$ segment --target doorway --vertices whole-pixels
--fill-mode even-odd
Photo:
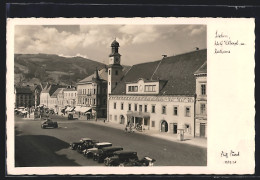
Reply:
[[[161,132],[168,132],[168,125],[167,121],[163,120],[161,124]]]
[[[173,134],[177,134],[177,123],[173,123]]]
[[[200,135],[201,137],[205,137],[205,123],[200,123]]]

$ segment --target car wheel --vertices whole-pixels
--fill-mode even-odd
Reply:
[[[43,125],[40,126],[42,127],[40,128],[45,129],[45,126]]]

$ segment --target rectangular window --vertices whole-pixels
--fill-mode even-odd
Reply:
[[[124,103],[121,103],[121,110],[125,109],[124,108]]]
[[[93,94],[96,94],[96,90],[95,88]]]
[[[162,114],[166,114],[166,106],[162,106]]]
[[[203,84],[201,86],[201,95],[206,95],[206,86],[207,85]]]
[[[206,113],[206,105],[205,104],[201,104],[200,107],[201,115],[205,115]]]
[[[142,105],[139,105],[139,112],[142,112]]]
[[[155,121],[152,121],[152,127],[155,127]]]
[[[137,92],[138,90],[138,86],[128,86],[128,91],[131,92]]]
[[[155,105],[152,105],[152,113],[155,113]]]
[[[137,104],[135,104],[135,111],[137,111]]]
[[[144,112],[147,112],[147,105],[144,105]]]
[[[116,109],[116,101],[114,104],[114,109]]]
[[[128,110],[131,111],[131,104],[128,104]]]
[[[109,76],[110,74],[110,69],[109,71]]]
[[[186,117],[190,117],[190,107],[186,107],[185,110],[185,115]]]
[[[144,125],[148,125],[148,120],[146,119],[144,119]]]
[[[96,103],[96,99],[93,99],[94,106]]]
[[[178,114],[178,107],[174,107],[173,111],[173,115],[177,116]]]
[[[155,92],[155,89],[156,85],[145,85],[145,92]]]

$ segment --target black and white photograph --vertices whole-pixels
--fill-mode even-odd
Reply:
[[[217,156],[225,164],[236,164],[234,159],[229,160],[227,156],[237,157],[243,154],[236,149],[239,145],[229,149],[215,149],[213,156],[209,156],[215,136],[212,131],[216,126],[208,128],[210,123],[216,123],[216,119],[208,119],[208,113],[218,109],[208,107],[213,95],[207,93],[217,91],[219,87],[212,88],[214,83],[214,71],[210,71],[212,77],[208,79],[209,52],[220,57],[232,52],[233,44],[238,42],[223,31],[215,31],[214,38],[214,44],[209,44],[208,33],[209,24],[197,21],[180,23],[180,20],[169,23],[140,23],[126,23],[130,21],[114,21],[110,19],[109,24],[100,21],[88,23],[88,19],[81,23],[56,23],[47,19],[41,23],[17,23],[12,26],[11,37],[12,46],[11,56],[13,75],[8,77],[13,79],[9,110],[14,116],[10,128],[14,138],[9,147],[13,147],[13,169],[38,167],[52,168],[51,173],[55,173],[56,168],[83,168],[96,169],[95,173],[109,174],[112,167],[118,167],[122,172],[130,167],[140,169],[145,168],[149,174],[156,168],[179,167],[183,173],[188,168],[202,170],[214,164],[209,158]],[[239,43],[238,47],[245,46],[244,42]],[[70,172],[63,169],[65,174]],[[226,135],[220,131],[219,135]],[[210,167],[207,172],[212,172]]]

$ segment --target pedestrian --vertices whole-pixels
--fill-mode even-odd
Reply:
[[[104,118],[104,122],[105,124],[105,120]]]

